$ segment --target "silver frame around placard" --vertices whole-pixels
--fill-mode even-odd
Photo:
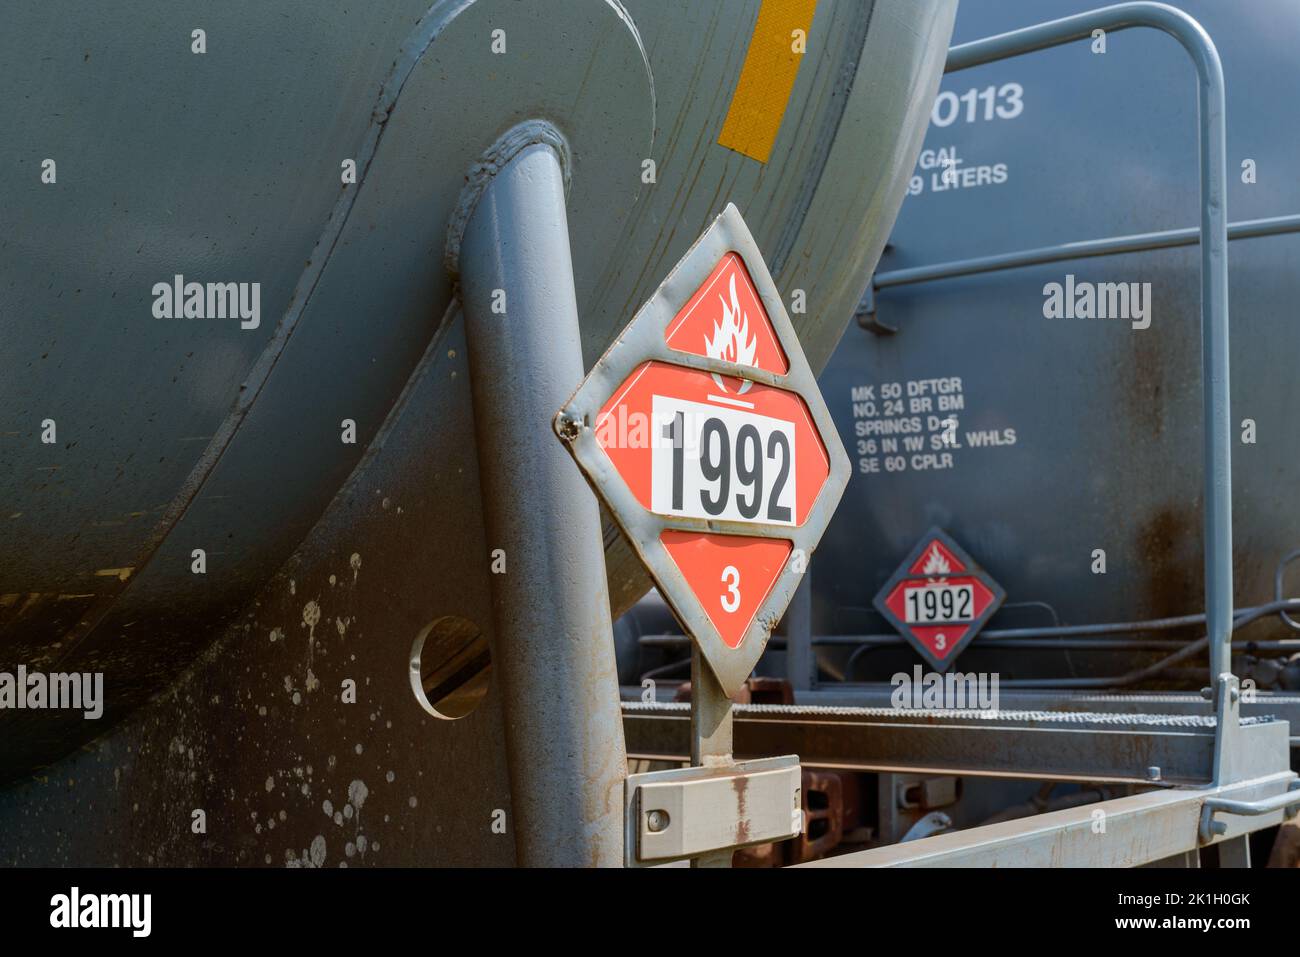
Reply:
[[[565,442],[586,477],[636,551],[681,625],[694,639],[726,694],[734,695],[750,675],[801,580],[802,575],[845,490],[851,465],[778,291],[756,243],[736,207],[731,203],[688,251],[592,369],[577,391],[553,419],[556,433]],[[795,393],[802,398],[830,461],[829,473],[802,526],[659,516],[641,505],[596,440],[594,426],[599,411],[639,365],[652,361],[739,378]],[[793,542],[792,556],[759,607],[739,646],[731,649],[723,641],[694,592],[660,540],[661,533],[671,530],[782,539]],[[788,372],[780,374],[673,350],[665,341],[665,329],[729,251],[741,256],[788,362]],[[797,571],[793,568],[801,553],[804,560]]]

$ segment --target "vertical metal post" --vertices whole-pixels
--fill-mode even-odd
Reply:
[[[511,788],[514,836],[519,863],[526,866],[622,866],[623,794],[626,763],[599,513],[595,498],[552,431],[552,419],[584,375],[560,157],[551,146],[533,142],[504,159],[478,197],[461,239],[459,260],[488,548],[502,550],[505,573],[492,575],[493,667],[501,693]]]
[[[692,765],[704,767],[726,766],[732,764],[733,736],[733,704],[721,687],[697,645],[693,644],[691,662],[691,695]],[[692,867],[726,868],[731,866],[734,850],[728,849],[692,859]]]
[[[794,692],[807,691],[812,689],[816,675],[816,665],[812,648],[811,605],[811,567],[807,567],[784,618],[784,626],[786,641],[786,674]]]

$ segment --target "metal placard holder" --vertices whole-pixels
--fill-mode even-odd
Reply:
[[[741,689],[763,651],[771,631],[801,583],[804,568],[847,484],[850,466],[786,310],[757,245],[737,209],[730,203],[683,257],[590,372],[568,403],[555,415],[554,428],[640,558],[692,642],[692,767],[629,776],[625,789],[625,864],[636,867],[689,859],[699,867],[728,867],[737,848],[788,839],[802,832],[801,773],[797,755],[738,763],[733,760],[732,695]],[[793,526],[658,514],[638,500],[600,444],[595,432],[606,404],[637,369],[652,361],[698,372],[737,377],[798,395],[827,454],[828,473],[801,522]],[[749,621],[740,644],[726,642],[661,539],[667,529],[715,535],[743,535],[785,539],[803,564],[787,561]],[[741,259],[789,367],[781,373],[678,350],[669,345],[664,331],[727,254]]]

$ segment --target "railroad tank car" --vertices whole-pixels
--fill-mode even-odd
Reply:
[[[871,643],[819,647],[824,675],[851,682],[881,682],[921,661],[873,607],[873,598],[930,527],[947,530],[1007,592],[1006,603],[986,628],[1021,635],[971,643],[947,666],[1040,686],[1199,688],[1206,684],[1202,657],[1132,683],[1131,675],[1169,653],[1141,642],[1197,638],[1204,630],[1143,628],[1138,623],[1204,613],[1200,251],[1193,233],[1199,222],[1196,75],[1179,43],[1155,30],[1133,30],[1033,53],[946,75],[902,209],[865,301],[820,380],[855,467],[854,477],[813,564],[813,634],[876,637]],[[1300,518],[1290,499],[1299,475],[1293,451],[1300,438],[1300,392],[1291,358],[1300,245],[1300,129],[1283,114],[1300,95],[1300,18],[1288,0],[1231,4],[1187,0],[1174,4],[1201,22],[1220,52],[1227,92],[1234,606],[1241,610],[1273,601],[1278,564],[1300,545]],[[963,2],[957,16],[954,45],[1094,8],[1085,0]],[[1182,230],[1181,246],[1157,236],[1120,251],[909,281],[909,270],[1082,242]],[[1300,669],[1283,655],[1241,648],[1236,671],[1262,688],[1300,688]],[[1051,628],[1127,622],[1133,627],[1058,651]],[[1063,295],[1102,290],[1093,318],[1052,305],[1053,287]],[[1240,635],[1263,640],[1293,636],[1281,618],[1267,615]],[[1294,595],[1300,579],[1293,568],[1282,576],[1286,595]]]
[[[0,246],[0,462],[0,667],[105,674],[103,716],[8,710],[0,723],[0,860],[17,862],[148,863],[512,863],[510,842],[467,837],[459,819],[510,807],[499,701],[482,651],[490,615],[483,531],[464,331],[444,253],[447,227],[467,178],[502,131],[542,114],[572,141],[568,213],[585,364],[590,366],[703,228],[731,201],[741,209],[781,290],[802,290],[810,306],[794,322],[814,368],[824,365],[864,289],[906,190],[950,39],[955,0],[834,3],[398,0],[382,9],[291,0],[274,4],[138,3],[55,18],[44,3],[10,4],[1,41],[6,174]],[[737,106],[737,74],[772,8],[808,18],[788,97],[760,88]],[[605,554],[614,609],[629,607],[649,584],[610,523]],[[182,305],[190,284],[237,284],[242,309],[211,317]],[[770,131],[723,136],[731,110],[780,120]],[[409,675],[413,640],[426,642],[423,683],[434,700],[416,700]],[[195,840],[187,822],[193,807],[231,825]],[[345,805],[366,821],[364,842],[335,830]]]

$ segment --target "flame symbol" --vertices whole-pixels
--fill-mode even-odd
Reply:
[[[951,573],[951,567],[941,552],[936,541],[932,546],[922,571],[926,576],[945,575]],[[931,582],[937,583],[939,579],[931,578]]]
[[[730,304],[720,294],[719,298],[723,308],[722,320],[714,324],[713,338],[705,337],[706,355],[711,358],[754,367],[758,340],[750,335],[747,317],[743,313],[739,304],[736,286],[736,277],[734,272],[730,278]],[[744,394],[753,383],[743,379],[737,394]],[[724,392],[727,388],[719,375],[713,374],[714,381]]]

